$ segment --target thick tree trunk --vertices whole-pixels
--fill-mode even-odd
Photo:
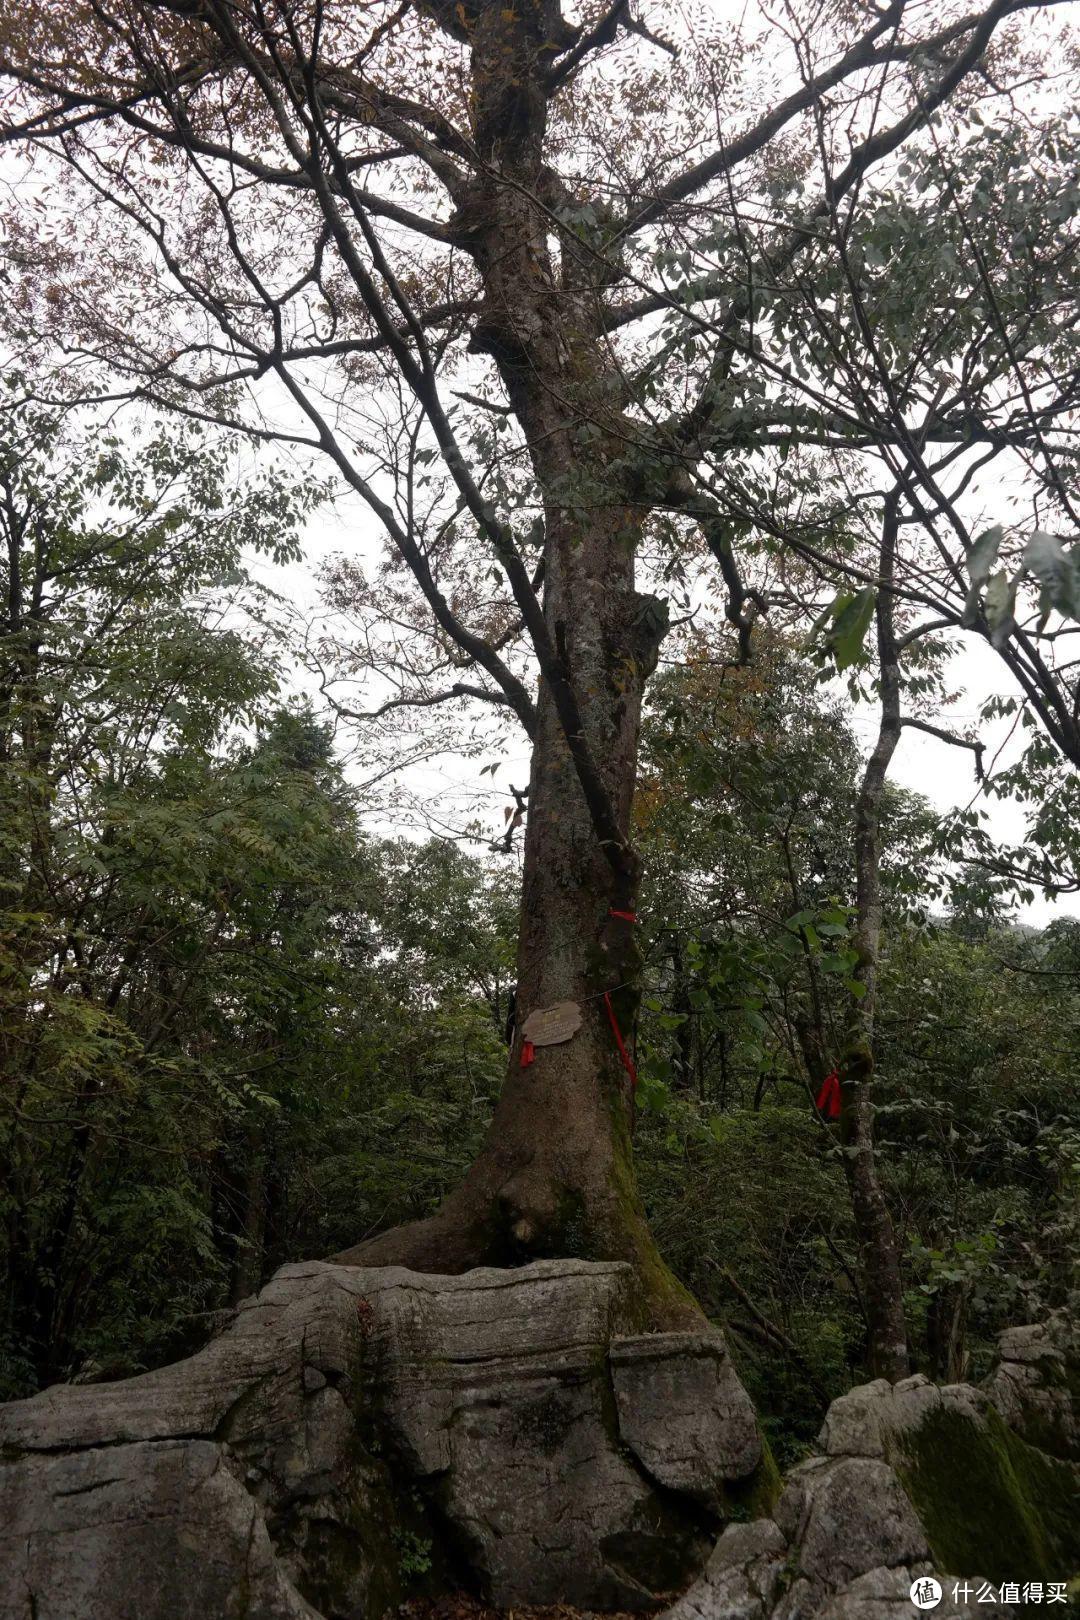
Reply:
[[[541,692],[530,785],[518,958],[516,1029],[506,1080],[484,1148],[463,1182],[432,1219],[385,1234],[337,1257],[349,1263],[406,1263],[417,1269],[459,1271],[480,1263],[514,1264],[546,1255],[630,1260],[641,1279],[646,1314],[654,1326],[698,1318],[697,1308],[660,1261],[637,1193],[632,1165],[633,1083],[620,1054],[610,1017],[625,1036],[633,1026],[639,993],[640,957],[632,920],[638,898],[635,872],[617,873],[600,846],[547,685]],[[551,510],[545,616],[573,671],[585,725],[622,827],[629,827],[635,777],[641,696],[658,648],[656,603],[634,593],[632,551],[620,530],[621,514],[607,513],[579,538],[565,514]],[[568,1042],[536,1048],[532,1062],[522,1067],[522,1026],[530,1013],[568,1000],[581,1008],[582,1026]]]

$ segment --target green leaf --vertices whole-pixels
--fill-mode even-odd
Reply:
[[[804,927],[815,919],[816,913],[812,909],[804,908],[790,915],[785,922],[785,928],[796,930]]]
[[[978,536],[967,555],[967,567],[971,586],[967,593],[961,623],[968,628],[974,627],[978,616],[981,590],[989,578],[991,570],[997,558],[1004,532],[1001,524],[995,524]]]
[[[842,672],[856,662],[862,654],[863,644],[876,606],[876,592],[868,586],[860,590],[841,611],[833,623],[829,639],[838,670]]]
[[[1051,607],[1063,615],[1076,619],[1080,618],[1080,571],[1075,550],[1067,551],[1058,538],[1043,531],[1035,530],[1025,548],[1023,559],[1025,567],[1039,580],[1042,587],[1042,603],[1044,612]]]
[[[1003,536],[1003,525],[995,524],[986,530],[975,540],[967,557],[967,565],[970,580],[974,586],[980,587],[986,583],[998,554]]]
[[[984,606],[987,622],[991,632],[991,644],[999,649],[1007,639],[1013,623],[1017,588],[1017,580],[1011,580],[1005,570],[999,570],[990,580],[986,590]]]
[[[851,592],[841,592],[817,617],[807,633],[804,643],[805,649],[809,650],[814,644],[829,621],[847,605],[853,600]]]

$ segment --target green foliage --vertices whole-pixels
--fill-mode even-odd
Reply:
[[[315,492],[270,473],[238,490],[224,449],[195,430],[150,434],[135,454],[124,453],[116,436],[80,436],[42,412],[7,418],[0,452],[7,619],[0,647],[0,1064],[6,1081],[0,1111],[0,1183],[8,1276],[4,1349],[11,1384],[71,1366],[73,1357],[122,1355],[209,1301],[223,1268],[206,1194],[207,1170],[225,1122],[269,1105],[246,1052],[223,1059],[211,1029],[227,1004],[227,985],[208,997],[209,967],[238,972],[255,954],[240,945],[273,883],[303,881],[310,827],[302,788],[274,740],[242,746],[234,727],[268,724],[276,679],[273,657],[250,612],[259,606],[240,565],[245,548],[287,557]]]
[[[421,1535],[409,1529],[401,1529],[395,1538],[399,1559],[399,1570],[406,1584],[412,1578],[426,1574],[432,1569],[432,1543],[430,1538]]]
[[[838,1059],[851,987],[852,807],[860,759],[843,714],[818,698],[801,658],[782,641],[765,642],[750,670],[726,662],[723,645],[694,647],[684,669],[661,679],[646,727],[639,827],[649,874],[642,904],[649,973],[638,1040],[642,1109],[636,1141],[639,1171],[661,1248],[698,1297],[726,1319],[780,1457],[788,1461],[816,1432],[824,1399],[858,1376],[863,1353],[858,1251],[838,1142],[811,1105],[819,1079]],[[986,894],[948,919],[927,914],[940,877],[933,815],[911,795],[886,795],[883,875],[888,910],[878,992],[875,1092],[879,1165],[902,1244],[909,1319],[917,1363],[936,1377],[955,1378],[984,1371],[999,1327],[1037,1316],[1076,1288],[1077,1201],[1075,1063],[1079,981],[1075,925],[1061,923],[1040,935],[1008,926]]]
[[[853,1250],[850,1208],[841,1167],[809,1104],[770,1103],[759,1110],[674,1097],[663,1119],[643,1115],[636,1138],[638,1172],[652,1225],[664,1256],[709,1312],[725,1320],[742,1373],[757,1403],[779,1463],[787,1467],[812,1441],[821,1422],[822,1392],[841,1393],[860,1355],[862,1323],[850,1276],[835,1261]],[[784,1334],[802,1356],[794,1361],[762,1324],[761,1317]],[[760,1317],[731,1292],[725,1273],[738,1280]]]
[[[878,594],[870,587],[865,587],[857,592],[841,591],[815,623],[808,639],[811,646],[820,634],[822,650],[833,657],[838,672],[844,672],[861,658],[866,635],[873,618]]]
[[[367,844],[326,728],[304,709],[279,705],[275,659],[241,563],[252,546],[287,555],[311,493],[273,477],[235,491],[226,459],[192,434],[154,438],[128,457],[111,438],[60,451],[52,425],[33,420],[0,468],[8,495],[9,629],[0,644],[0,1045],[5,1084],[0,1105],[0,1207],[7,1286],[0,1344],[8,1392],[92,1365],[128,1370],[171,1351],[208,1311],[252,1289],[275,1260],[355,1237],[358,1226],[430,1206],[474,1142],[488,1114],[503,1056],[497,1029],[505,1014],[505,948],[483,949],[501,900],[493,889],[487,916],[469,866],[451,853]]]

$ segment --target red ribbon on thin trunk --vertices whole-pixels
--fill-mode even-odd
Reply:
[[[636,1067],[626,1045],[619,1027],[609,992],[605,991],[603,998],[608,1017],[623,1066],[631,1080],[632,1087],[636,1089],[638,1082]],[[636,913],[630,910],[610,907],[609,916],[635,925],[638,920]]]
[[[816,1108],[827,1120],[835,1120],[840,1117],[841,1107],[841,1092],[838,1072],[834,1069],[825,1078],[816,1099]]]

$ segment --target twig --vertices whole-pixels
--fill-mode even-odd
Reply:
[[[762,1313],[728,1267],[709,1262],[766,1336],[781,1347],[804,1374],[815,1393],[824,1404],[828,1405],[832,1397],[818,1379],[812,1367],[800,1350],[786,1333]]]

